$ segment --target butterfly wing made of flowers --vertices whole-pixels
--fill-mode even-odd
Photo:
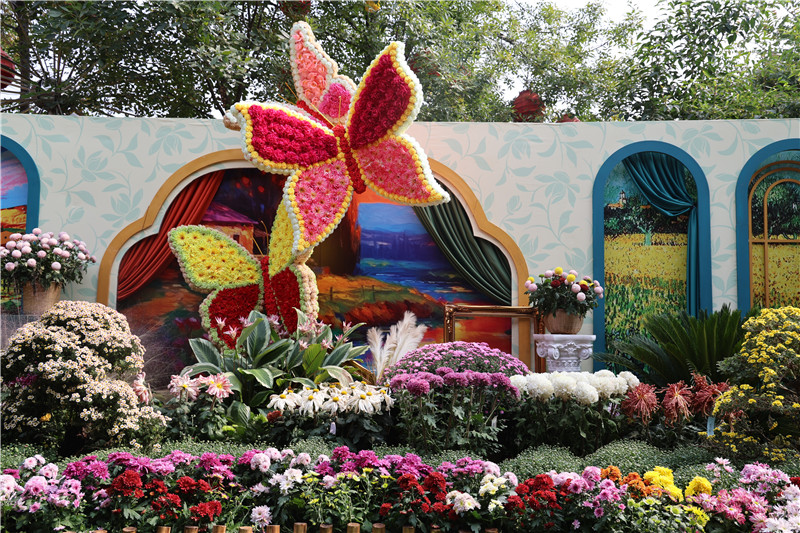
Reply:
[[[270,242],[270,276],[302,257],[310,254],[314,247],[328,237],[344,217],[353,195],[353,188],[348,174],[344,156],[317,164],[294,173],[288,177],[284,186],[283,200],[276,217]]]
[[[338,64],[326,54],[316,40],[309,25],[304,22],[297,22],[292,26],[290,42],[291,69],[299,106],[307,109],[312,113],[320,113],[331,125],[344,124],[348,114],[352,97],[356,90],[356,85],[351,79],[338,73]]]
[[[179,226],[169,232],[169,245],[177,259],[185,279],[194,290],[210,293],[200,305],[201,322],[213,342],[223,349],[233,349],[243,328],[242,319],[246,319],[252,310],[260,309],[264,295],[264,285],[261,265],[249,252],[228,236],[216,230],[201,226]]]
[[[237,130],[242,132],[242,149],[246,158],[262,171],[289,174],[316,164],[334,159],[338,156],[338,143],[333,131],[307,112],[295,106],[272,102],[264,103],[246,101],[235,104],[226,115],[226,126],[230,127],[229,122],[235,122]]]
[[[347,118],[347,134],[350,148],[363,174],[363,181],[377,193],[399,203],[419,205],[433,205],[449,201],[449,195],[434,179],[424,152],[412,138],[402,133],[413,123],[423,101],[421,84],[404,59],[404,44],[394,41],[378,55],[369,67],[357,89]]]

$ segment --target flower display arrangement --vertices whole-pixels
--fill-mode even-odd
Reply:
[[[355,452],[343,446],[317,456],[269,447],[233,454],[203,453],[197,456],[177,449],[157,459],[112,451],[105,460],[90,455],[60,468],[39,456],[28,457],[18,466],[0,474],[0,502],[3,530],[38,532],[64,527],[83,531],[97,524],[114,531],[134,522],[141,528],[167,524],[177,529],[190,524],[209,531],[212,524],[227,524],[231,529],[248,524],[263,532],[267,525],[305,522],[315,527],[327,522],[340,532],[351,521],[368,527],[379,521],[395,532],[408,524],[426,532],[434,525],[444,532],[479,531],[492,527],[504,532],[535,531],[611,531],[620,533],[710,531],[796,532],[800,517],[800,480],[760,463],[745,464],[740,470],[721,458],[705,467],[705,476],[696,476],[684,487],[677,485],[672,469],[660,465],[648,471],[624,473],[614,465],[588,466],[581,471],[551,471],[523,479],[493,463],[469,458],[428,464],[413,454],[379,456],[369,450]]]
[[[597,280],[593,280],[588,276],[581,277],[575,270],[565,271],[559,267],[539,275],[540,281],[536,282],[535,278],[529,277],[525,282],[526,293],[529,297],[529,305],[534,307],[543,315],[555,315],[557,311],[562,310],[568,314],[583,317],[592,309],[597,307],[599,299],[603,298],[604,289]]]
[[[0,246],[0,258],[4,271],[2,278],[3,283],[14,287],[15,291],[21,294],[23,286],[29,284],[35,288],[47,288],[52,284],[63,286],[75,282],[81,282],[90,263],[96,263],[97,259],[88,250],[85,242],[73,239],[65,231],[56,235],[52,232],[44,232],[36,227],[30,234],[13,233],[4,245]]]
[[[137,438],[145,441],[158,435],[166,424],[166,419],[149,405],[143,404],[130,384],[122,378],[140,373],[143,366],[143,348],[138,338],[131,334],[127,321],[123,315],[101,304],[76,301],[60,301],[37,320],[24,325],[9,339],[9,346],[2,354],[3,383],[2,387],[3,443],[18,442],[34,443],[44,448],[59,449],[62,454],[78,451],[83,443],[90,441],[94,446],[128,443]]]
[[[748,460],[782,461],[800,458],[800,348],[800,307],[784,307],[779,309],[763,309],[759,315],[748,320],[743,327],[746,331],[745,340],[739,353],[722,361],[719,366],[723,374],[727,376],[732,386],[720,396],[713,408],[713,415],[720,420],[719,428],[709,438],[728,456]]]
[[[406,441],[418,450],[465,449],[485,456],[498,448],[498,434],[503,428],[503,420],[498,417],[501,410],[506,409],[519,400],[519,390],[511,384],[509,376],[527,371],[527,367],[516,358],[499,350],[493,349],[484,343],[452,342],[424,346],[408,353],[384,373],[396,402],[398,425]]]
[[[265,285],[256,298],[264,297],[267,314],[279,314],[287,329],[294,331],[296,320],[293,309],[298,308],[310,316],[316,317],[316,280],[313,273],[305,264],[316,246],[327,238],[342,220],[355,193],[362,193],[369,187],[379,194],[399,203],[422,206],[448,202],[450,196],[434,179],[424,152],[414,140],[403,133],[413,122],[423,102],[422,86],[404,59],[404,44],[392,42],[376,57],[358,85],[349,78],[338,73],[338,65],[324,52],[306,22],[297,22],[292,27],[289,40],[290,62],[298,102],[296,106],[275,102],[261,103],[248,101],[236,103],[225,115],[225,126],[242,133],[242,147],[245,157],[261,170],[287,175],[282,198],[272,226],[263,279],[247,281]],[[243,291],[236,287],[220,298],[231,299]],[[214,278],[217,288],[222,281]]]
[[[390,410],[394,404],[394,400],[387,387],[371,385],[362,381],[345,385],[338,383],[320,383],[317,387],[288,388],[277,394],[271,395],[267,409],[274,409],[267,416],[273,422],[269,428],[273,444],[286,445],[299,438],[320,437],[326,441],[359,449],[368,449],[385,443],[391,429]]]
[[[512,376],[509,380],[521,391],[521,401],[507,410],[505,414],[508,426],[507,435],[500,436],[504,446],[518,453],[529,446],[541,444],[555,445],[569,448],[573,453],[585,455],[625,435],[628,431],[625,416],[619,407],[629,390],[640,384],[638,378],[628,371],[616,375],[606,369],[593,373],[586,372],[564,373],[530,373]]]

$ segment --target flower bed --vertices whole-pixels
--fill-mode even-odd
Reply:
[[[642,472],[623,472],[614,465],[589,465],[579,472],[551,470],[523,479],[491,462],[465,457],[431,466],[415,454],[378,456],[373,450],[352,451],[343,446],[313,458],[309,453],[269,447],[234,455],[207,452],[197,455],[177,450],[156,459],[113,451],[104,461],[90,455],[61,468],[39,456],[27,457],[17,469],[6,469],[0,477],[0,501],[5,531],[52,531],[53,527],[118,529],[133,523],[139,527],[199,525],[205,531],[214,523],[232,526],[251,525],[262,531],[266,525],[305,522],[315,527],[328,522],[338,531],[352,521],[368,527],[377,522],[385,523],[389,532],[410,524],[425,532],[435,525],[446,531],[495,527],[502,531],[793,531],[800,519],[800,480],[758,462],[736,469],[721,458],[705,466],[707,477],[697,476],[684,487],[677,486],[671,469],[661,466]]]

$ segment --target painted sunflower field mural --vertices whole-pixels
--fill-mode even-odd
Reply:
[[[612,172],[605,188],[604,232],[606,301],[605,306],[605,341],[608,348],[613,350],[614,340],[642,332],[643,317],[658,313],[677,313],[686,308],[686,275],[688,215],[672,217],[663,214],[648,204],[624,167],[621,163]],[[689,190],[694,192],[694,183],[689,176],[687,183]]]

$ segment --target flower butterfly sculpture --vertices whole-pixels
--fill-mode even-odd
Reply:
[[[307,23],[299,22],[293,25],[290,37],[291,67],[298,99],[296,106],[273,102],[261,103],[248,101],[235,104],[223,119],[228,128],[241,131],[245,157],[263,171],[287,174],[282,200],[277,210],[270,237],[268,258],[262,260],[263,275],[247,284],[264,288],[256,300],[248,299],[256,307],[262,298],[266,312],[280,316],[287,330],[294,331],[297,326],[297,308],[313,319],[318,313],[316,278],[306,262],[315,247],[331,234],[345,215],[354,192],[364,192],[367,187],[390,200],[409,205],[433,205],[449,201],[449,194],[434,180],[424,152],[411,137],[403,134],[416,117],[423,100],[421,85],[405,61],[403,43],[392,42],[375,58],[358,86],[345,76],[338,74],[338,66],[320,47]],[[207,300],[238,295],[243,286],[226,286],[224,293],[216,291]],[[211,301],[206,307],[211,312],[215,304]],[[176,255],[181,254],[171,239]],[[209,313],[208,322],[216,317]]]

